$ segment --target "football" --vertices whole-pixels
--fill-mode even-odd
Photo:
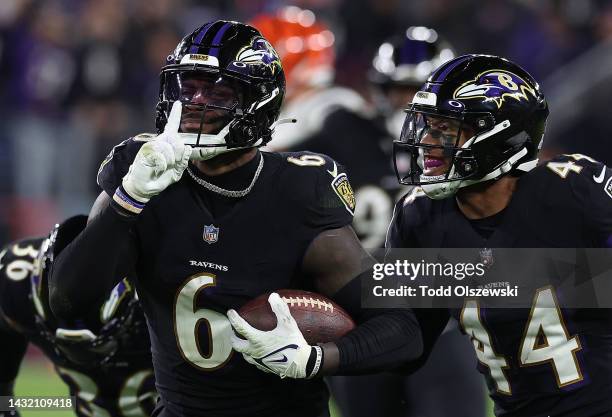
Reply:
[[[313,292],[291,289],[282,289],[276,291],[287,304],[292,315],[296,321],[300,330],[309,344],[330,342],[339,339],[355,327],[354,321],[338,304],[324,296]],[[276,317],[270,307],[268,300],[270,293],[266,293],[248,302],[239,309],[239,314],[252,326],[260,330],[268,331],[274,329],[277,323]]]

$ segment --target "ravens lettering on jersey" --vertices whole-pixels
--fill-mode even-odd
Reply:
[[[46,264],[52,257],[54,234],[50,237],[20,240],[5,247],[0,258],[0,337],[3,355],[0,359],[0,381],[10,381],[15,379],[27,345],[31,343],[40,348],[53,364],[56,372],[69,387],[70,395],[76,396],[75,413],[80,416],[102,415],[116,417],[139,416],[150,416],[158,396],[155,390],[148,336],[143,314],[134,297],[134,291],[128,280],[122,280],[103,303],[92,310],[92,314],[70,323],[61,322],[53,317],[48,306],[46,294],[46,274],[50,265]],[[61,225],[81,229],[85,226],[85,215],[70,219]]]
[[[612,402],[609,389],[612,378],[612,312],[608,309],[570,309],[558,304],[554,286],[535,289],[533,309],[482,308],[476,300],[465,301],[463,309],[417,311],[427,346],[431,347],[450,314],[460,322],[463,330],[473,341],[479,361],[478,368],[485,376],[498,416],[589,416],[612,415]],[[575,154],[559,157],[536,168],[520,177],[510,203],[503,212],[485,219],[470,221],[460,212],[454,199],[431,200],[418,188],[397,203],[387,242],[389,248],[427,248],[587,248],[610,247],[612,243],[612,170],[584,155]],[[558,309],[538,308],[542,299],[557,303]]]
[[[149,324],[156,380],[166,415],[248,416],[312,416],[327,415],[328,393],[323,381],[280,380],[277,376],[263,373],[233,352],[230,341],[231,327],[225,315],[227,309],[236,308],[258,295],[280,288],[313,288],[313,283],[300,274],[302,259],[311,241],[324,230],[343,227],[351,223],[355,202],[353,193],[343,168],[327,156],[311,153],[275,153],[259,152],[250,162],[230,172],[214,177],[215,185],[235,189],[248,184],[263,162],[259,177],[248,195],[239,199],[227,197],[210,191],[202,182],[212,180],[191,166],[179,181],[151,200],[137,220],[133,242],[144,261],[137,261],[137,290]],[[104,162],[98,176],[98,184],[111,196],[146,138],[136,136],[118,145]]]

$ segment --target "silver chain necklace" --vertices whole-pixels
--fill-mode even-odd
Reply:
[[[253,178],[251,182],[248,187],[242,190],[228,190],[215,185],[204,180],[200,178],[193,172],[188,165],[187,170],[192,179],[199,184],[210,191],[227,197],[238,198],[246,196],[251,190],[255,184],[263,168],[264,162],[263,155],[260,154],[260,161],[257,168]]]

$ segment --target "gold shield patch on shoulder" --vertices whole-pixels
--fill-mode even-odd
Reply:
[[[347,176],[346,173],[341,173],[335,177],[331,183],[332,187],[347,209],[353,216],[356,204],[354,193]]]

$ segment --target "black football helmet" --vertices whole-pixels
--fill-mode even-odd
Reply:
[[[218,20],[203,25],[182,39],[172,54],[167,57],[167,64],[161,69],[160,80],[159,101],[157,105],[156,127],[160,133],[166,124],[173,101],[180,100],[183,105],[183,122],[190,113],[199,129],[181,133],[186,136],[186,143],[194,148],[193,157],[204,160],[232,150],[264,145],[271,140],[271,135],[278,117],[285,92],[285,77],[278,54],[267,40],[253,27],[239,22]],[[205,100],[197,102],[196,95],[204,96]],[[199,83],[194,88],[193,79]]]
[[[528,171],[537,165],[537,156],[542,140],[549,111],[547,103],[538,83],[522,68],[509,60],[495,56],[470,54],[458,57],[444,64],[431,74],[408,108],[400,139],[394,142],[394,161],[399,183],[420,186],[430,198],[439,199],[454,195],[459,188],[485,181],[497,179],[506,174]]]
[[[368,73],[368,78],[370,82],[383,88],[394,86],[420,87],[427,79],[431,72],[445,62],[455,57],[455,53],[449,44],[433,29],[420,26],[407,28],[403,35],[393,37],[380,45],[372,61],[372,65]]]
[[[138,304],[136,293],[127,279],[122,280],[111,292],[110,296],[97,308],[85,317],[68,322],[55,318],[50,309],[48,301],[48,280],[55,256],[77,236],[86,226],[87,216],[75,216],[54,227],[48,238],[43,241],[31,275],[31,292],[35,310],[36,325],[39,333],[55,346],[57,355],[69,364],[90,368],[110,365],[114,356],[122,344],[129,338],[140,337],[136,334],[144,325],[144,316]]]

